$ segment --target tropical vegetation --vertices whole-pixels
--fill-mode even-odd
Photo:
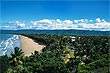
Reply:
[[[14,53],[11,54],[11,56],[6,56],[8,55],[2,56],[0,56],[0,68],[1,73],[109,73],[109,69],[110,69],[109,65],[110,61],[110,49],[109,51],[110,45],[110,37],[108,36],[88,36],[70,35],[62,35],[44,34],[31,34],[27,35],[23,35],[33,39],[36,42],[40,44],[42,44],[46,46],[47,47],[43,48],[42,53],[40,53],[36,51],[29,56],[24,56],[24,55],[21,48],[16,47]]]

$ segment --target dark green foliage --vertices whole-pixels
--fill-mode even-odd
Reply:
[[[10,57],[5,56],[1,56],[0,58],[3,64],[1,64],[2,69],[3,73],[6,69],[7,73],[109,73],[110,54],[109,50],[110,46],[110,41],[109,43],[110,37],[108,36],[80,36],[74,35],[76,36],[70,35],[53,35],[41,34],[38,34],[34,35],[24,35],[31,38],[36,42],[37,42],[46,46],[47,47],[43,48],[42,53],[40,53],[36,51],[30,56],[28,57],[23,56],[23,51],[16,47],[15,49],[15,53]],[[74,40],[73,42],[71,37],[75,37],[75,42]],[[19,61],[23,63],[21,65],[19,62]],[[68,56],[69,54],[69,58]],[[16,57],[16,61],[15,59]]]
[[[23,54],[22,49],[21,49],[17,47],[14,48],[14,53],[11,54],[10,63],[11,65],[15,67],[16,66],[20,63],[22,63],[21,60],[23,56]]]
[[[44,52],[40,54],[35,55],[37,54],[34,54],[31,56],[25,59],[25,65],[28,69],[30,72],[35,73],[33,72],[42,73],[67,73],[68,69],[67,70],[66,65],[63,60],[63,59],[55,57],[53,53],[51,52]]]
[[[5,73],[9,67],[9,59],[7,55],[3,56],[0,56],[0,73]]]

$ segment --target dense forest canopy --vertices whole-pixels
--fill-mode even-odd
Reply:
[[[109,51],[110,45],[110,37],[108,36],[88,36],[70,35],[61,35],[37,34],[30,35],[26,34],[28,35],[23,35],[26,36],[33,39],[33,40],[38,43],[47,46],[43,48],[42,53],[40,53],[36,51],[30,56],[24,56],[22,50],[17,47],[15,49],[15,53],[12,53],[10,57],[6,55],[4,56],[0,56],[0,72],[3,73],[109,73],[110,53],[110,49]]]

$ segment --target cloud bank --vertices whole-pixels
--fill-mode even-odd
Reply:
[[[0,29],[3,30],[14,30],[21,29],[25,29],[25,23],[24,22],[16,21],[10,21],[7,23],[3,23],[0,25]]]
[[[33,29],[48,29],[52,30],[59,29],[75,29],[90,30],[103,30],[101,31],[106,30],[110,30],[110,22],[108,22],[103,19],[98,18],[95,20],[82,19],[78,20],[62,20],[58,19],[54,20],[45,19],[37,21],[31,21],[30,28]]]
[[[17,29],[15,30],[20,29],[29,29],[44,30],[51,30],[62,29],[60,30],[67,29],[72,29],[87,30],[93,30],[106,31],[110,31],[110,22],[107,22],[107,21],[103,19],[98,18],[95,20],[82,19],[78,20],[66,20],[54,19],[56,20],[49,19],[45,19],[34,21],[30,21],[29,26],[26,26],[26,24],[27,23],[18,21],[12,22],[7,23],[7,25],[3,26],[5,25],[0,26],[0,28],[5,29]]]

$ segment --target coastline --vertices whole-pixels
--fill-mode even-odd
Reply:
[[[20,38],[22,51],[23,51],[25,56],[29,56],[33,53],[34,53],[35,50],[39,52],[40,54],[42,51],[42,49],[46,46],[42,45],[41,45],[37,43],[33,41],[35,40],[32,40],[32,39],[22,35],[19,35]]]
[[[7,56],[11,56],[11,53],[14,53],[14,49],[15,47],[19,47],[21,50],[21,42],[19,36],[20,35],[14,34],[0,34],[0,56],[7,55]]]

